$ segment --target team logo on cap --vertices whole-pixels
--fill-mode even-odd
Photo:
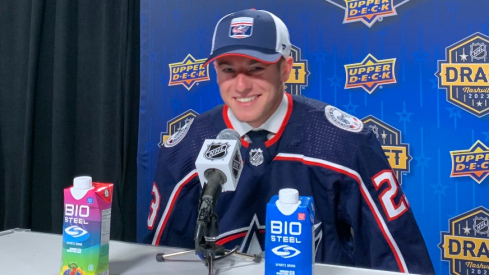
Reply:
[[[348,23],[360,21],[369,27],[371,27],[374,23],[378,21],[382,21],[384,17],[392,16],[397,15],[396,8],[409,1],[397,0],[324,0],[330,3],[345,10],[345,14],[343,24]]]
[[[159,147],[164,146],[168,148],[177,145],[186,135],[192,123],[194,118],[198,115],[198,113],[190,109],[176,117],[172,119],[167,122],[167,132],[160,132],[160,141],[158,145]]]
[[[301,49],[295,46],[296,45],[291,45],[291,55],[293,58],[293,64],[289,78],[285,83],[286,92],[291,94],[300,95],[302,94],[302,89],[308,86],[308,77],[310,73],[308,69],[308,61],[302,58]]]
[[[229,35],[230,37],[239,39],[249,37],[252,35],[253,27],[253,23],[254,19],[250,17],[238,17],[240,18],[236,18],[232,19],[230,27]]]
[[[402,184],[402,174],[409,173],[410,171],[410,162],[412,158],[410,155],[409,144],[402,143],[401,138],[401,132],[397,129],[371,115],[361,119],[367,129],[369,127],[379,141],[392,169],[395,173],[399,183]]]
[[[489,112],[489,81],[488,77],[489,71],[489,59],[487,55],[487,44],[489,44],[489,37],[481,33],[476,33],[461,40],[446,48],[446,60],[438,60],[438,70],[436,74],[438,78],[438,85],[440,89],[443,88],[447,90],[447,101],[478,117],[486,116]]]
[[[441,250],[442,261],[448,261],[450,266],[450,274],[454,275],[465,274],[489,274],[489,266],[488,262],[489,256],[489,211],[485,208],[481,206],[449,220],[449,232],[441,232],[441,243],[438,245]]]
[[[451,177],[456,177],[469,176],[479,184],[489,175],[489,148],[480,141],[478,140],[471,148],[467,150],[453,151],[450,152],[452,159],[452,168]]]
[[[381,85],[396,83],[395,72],[395,58],[390,59],[378,60],[369,53],[362,62],[346,65],[344,65],[346,74],[346,78],[345,89],[348,89],[361,87],[371,95],[377,87]]]
[[[207,59],[196,59],[189,53],[182,62],[173,63],[169,64],[170,70],[170,77],[169,86],[182,85],[189,90],[192,88],[195,83],[210,80],[209,76],[208,65],[204,67],[204,64]]]

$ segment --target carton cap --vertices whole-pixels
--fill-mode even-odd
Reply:
[[[299,194],[297,190],[296,189],[288,188],[284,188],[286,189],[281,189],[279,192],[279,199],[280,203],[291,204],[296,204],[299,200]]]
[[[89,176],[82,176],[74,178],[73,187],[77,189],[88,189],[92,188],[92,178]]]

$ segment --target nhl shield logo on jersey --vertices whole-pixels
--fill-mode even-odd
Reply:
[[[159,147],[164,146],[168,148],[177,145],[186,135],[192,124],[193,119],[199,114],[193,110],[190,109],[185,112],[172,119],[167,122],[167,126],[168,132],[161,132],[160,137],[160,141],[158,145]]]
[[[239,39],[249,37],[252,35],[254,18],[249,17],[241,17],[237,18],[234,18],[231,22],[229,34],[230,37]]]
[[[196,59],[189,53],[182,62],[173,63],[169,64],[170,70],[170,77],[169,86],[179,85],[183,85],[187,90],[191,89],[195,83],[210,80],[209,75],[208,65],[204,67],[204,64],[207,59]]]
[[[409,145],[401,142],[401,132],[397,129],[377,118],[371,115],[361,119],[367,129],[371,129],[374,134],[381,144],[383,150],[388,160],[390,165],[394,172],[399,183],[402,184],[402,173],[410,173],[410,162],[412,158],[410,154]]]
[[[308,77],[310,73],[308,69],[308,61],[302,58],[301,49],[295,46],[296,45],[291,45],[291,55],[293,59],[293,65],[288,79],[285,83],[285,88],[286,92],[292,94],[297,95],[301,95],[304,88],[308,86]]]
[[[255,149],[251,149],[250,154],[250,162],[252,165],[257,166],[263,163],[264,160],[263,151],[259,148]]]
[[[383,21],[383,18],[386,17],[397,15],[396,8],[409,1],[397,0],[324,0],[330,3],[345,10],[344,19],[343,24],[361,21],[370,28],[375,22],[379,21]]]
[[[469,176],[473,179],[479,184],[489,175],[489,148],[485,144],[478,140],[477,140],[471,148],[467,150],[452,151],[450,152],[452,159],[452,168],[451,177]]]
[[[448,261],[450,266],[450,274],[454,275],[465,274],[489,274],[489,211],[485,208],[481,206],[477,208],[455,217],[449,220],[449,232],[441,232],[441,243],[438,245],[441,250],[442,261]]]
[[[390,59],[378,60],[372,55],[368,54],[362,62],[358,63],[344,65],[346,74],[346,78],[345,89],[348,89],[361,87],[371,95],[380,84],[381,85],[397,83],[395,76],[395,65],[396,59],[394,58]]]
[[[331,123],[339,128],[349,131],[354,132],[358,132],[362,131],[364,125],[363,125],[362,121],[357,118],[330,105],[325,107],[325,111],[326,117]]]
[[[204,153],[204,157],[210,160],[214,160],[223,158],[227,155],[229,146],[231,146],[226,142],[212,142]]]
[[[440,89],[446,89],[447,93],[447,101],[472,114],[478,117],[486,116],[489,112],[489,81],[488,77],[489,71],[489,61],[487,57],[487,44],[489,44],[489,37],[481,33],[475,33],[447,47],[445,60],[438,60],[438,71],[435,73],[438,78],[438,85]]]

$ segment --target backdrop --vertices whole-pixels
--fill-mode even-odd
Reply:
[[[408,198],[424,237],[437,274],[489,274],[489,199],[488,175],[489,171],[489,96],[487,43],[489,45],[489,3],[485,1],[432,0],[420,1],[379,0],[375,1],[342,0],[196,1],[163,1],[141,0],[141,88],[138,160],[138,232],[144,230],[148,213],[159,145],[184,124],[187,118],[205,112],[221,102],[213,68],[200,66],[210,51],[213,29],[219,18],[231,12],[248,8],[267,9],[282,19],[289,28],[295,62],[293,72],[287,84],[287,91],[318,99],[331,104],[360,118],[376,133]]]

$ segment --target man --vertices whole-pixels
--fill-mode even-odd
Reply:
[[[215,208],[219,219],[219,235],[217,243],[230,247],[239,244],[243,253],[257,253],[264,249],[265,213],[267,202],[283,188],[295,188],[303,196],[313,196],[315,203],[316,262],[424,274],[434,273],[424,242],[407,201],[377,139],[358,119],[334,107],[318,101],[285,93],[284,84],[288,79],[293,63],[290,53],[291,45],[286,25],[277,17],[267,11],[245,10],[224,16],[216,26],[212,42],[212,52],[206,63],[212,63],[216,71],[221,96],[225,104],[217,107],[191,120],[168,140],[160,152],[158,168],[153,190],[153,199],[149,216],[147,241],[152,244],[194,248],[193,238],[201,189],[194,163],[205,139],[214,138],[225,128],[235,129],[242,137],[241,153],[243,157],[244,166],[236,191],[222,193]]]

